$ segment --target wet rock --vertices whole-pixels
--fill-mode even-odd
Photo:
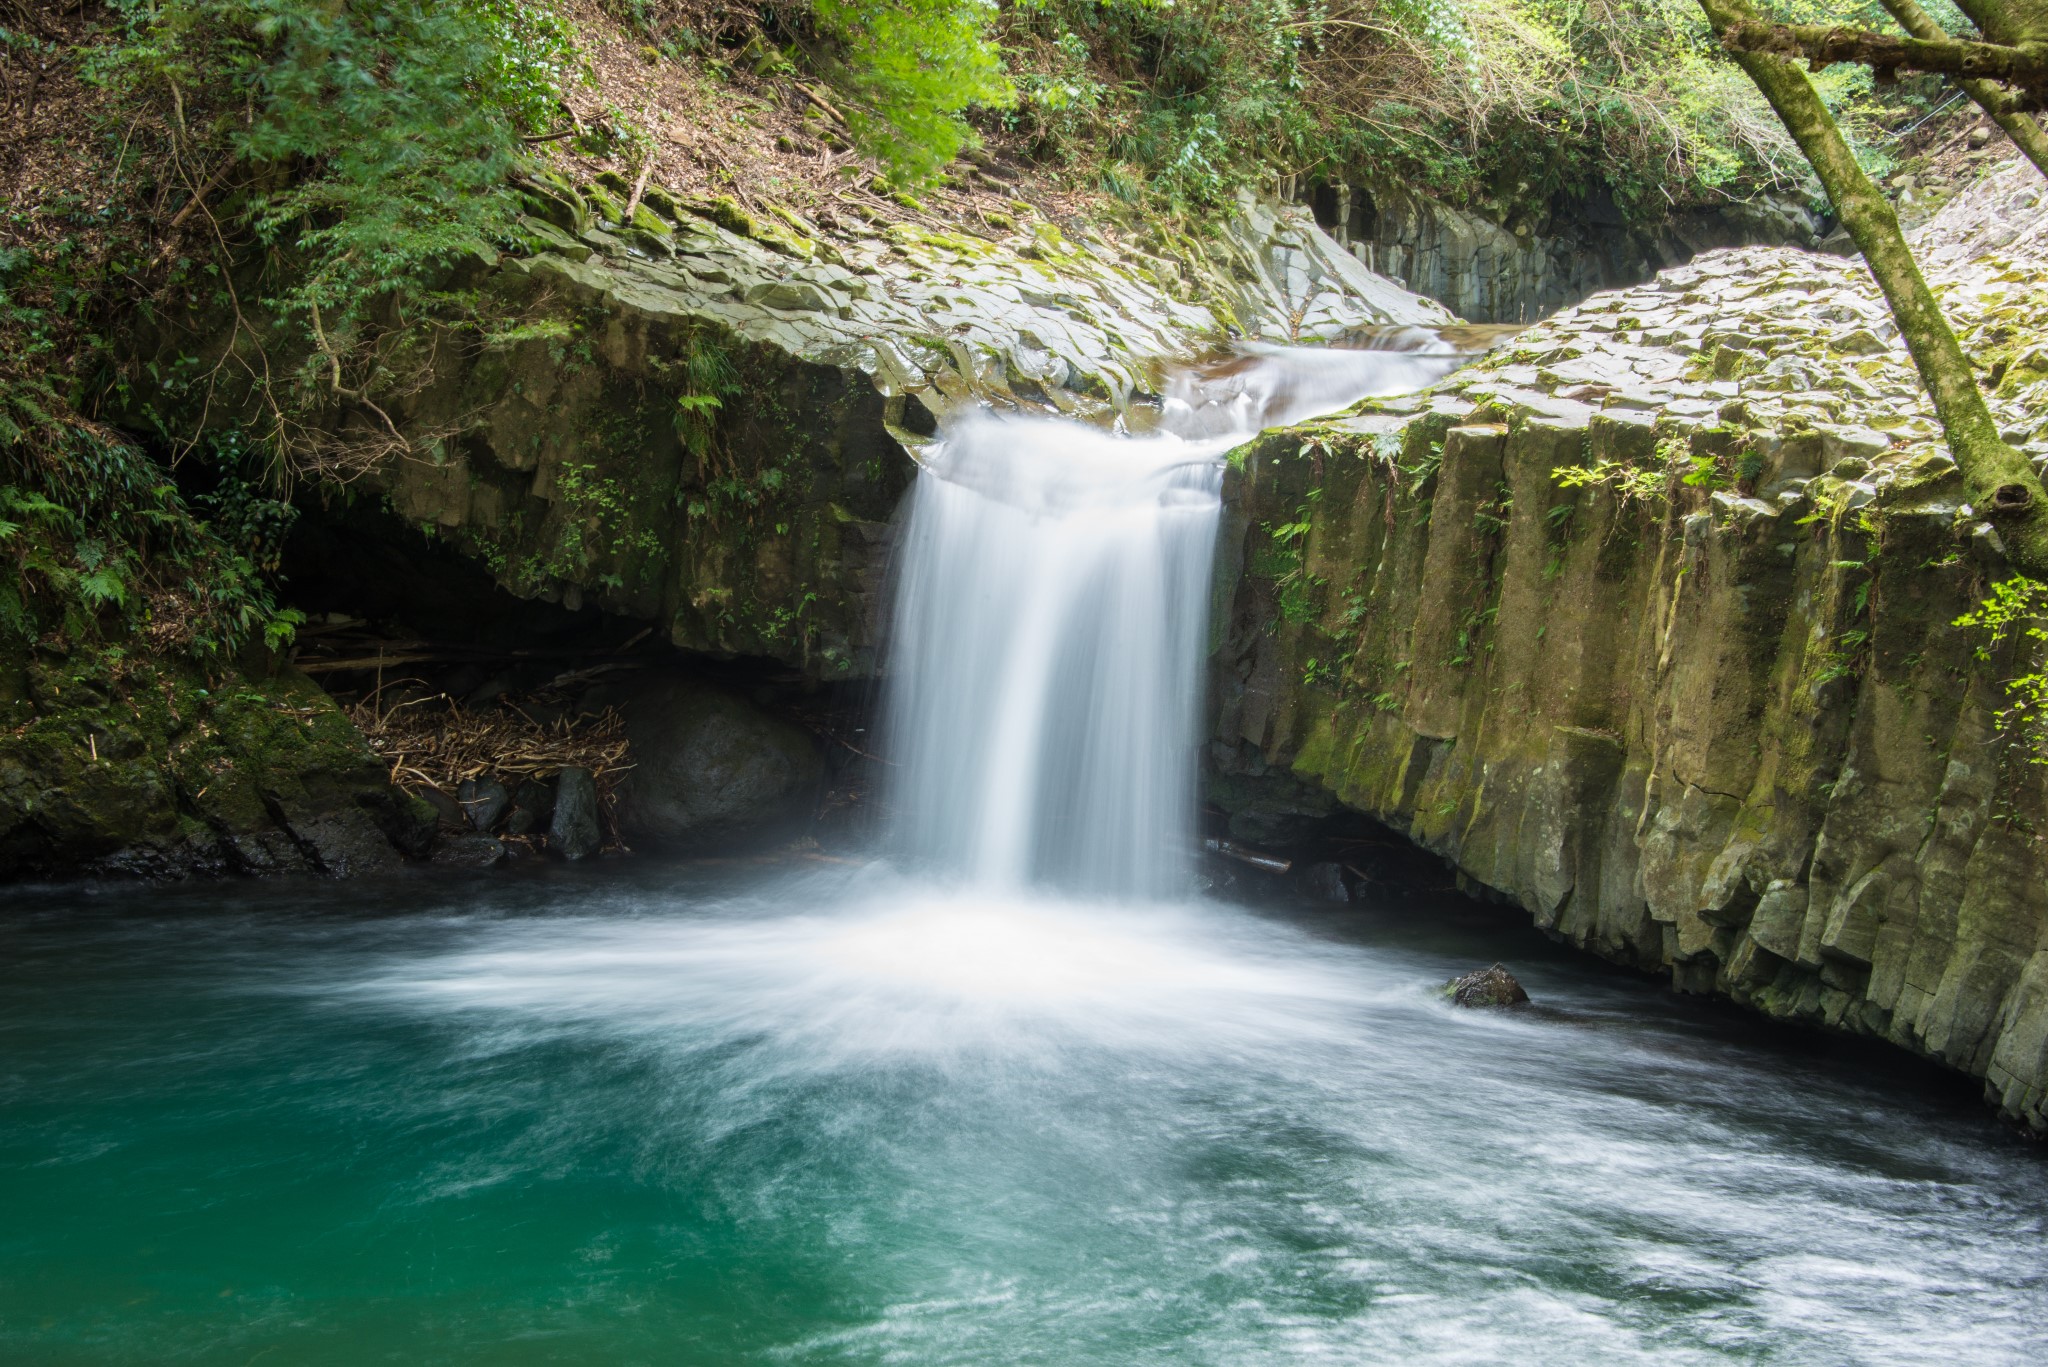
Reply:
[[[436,787],[426,787],[419,790],[418,796],[434,809],[439,824],[445,827],[465,829],[469,826],[468,814],[463,805],[457,798]]]
[[[1444,985],[1442,993],[1455,1004],[1464,1007],[1506,1007],[1527,1004],[1530,999],[1518,981],[1501,965],[1497,963],[1488,968],[1471,972],[1451,980]]]
[[[430,859],[434,865],[476,868],[490,867],[504,861],[507,856],[506,845],[491,836],[480,834],[464,834],[449,837],[438,843]]]
[[[566,767],[557,776],[553,814],[548,833],[550,851],[572,862],[596,855],[603,845],[598,810],[598,798],[594,777],[587,768]]]
[[[356,807],[288,817],[289,827],[297,844],[319,871],[337,877],[393,870],[404,863],[396,848],[369,812]]]
[[[619,826],[631,841],[676,849],[721,849],[764,844],[796,834],[810,819],[825,775],[822,758],[810,733],[768,714],[738,694],[685,677],[671,676],[636,682],[619,700],[634,766],[620,786]]]
[[[1353,899],[1341,864],[1326,861],[1306,865],[1296,874],[1296,886],[1301,893],[1315,900],[1348,904]]]
[[[487,832],[494,829],[510,805],[511,797],[504,785],[495,779],[471,780],[463,781],[458,791],[458,798],[472,827],[478,831]]]
[[[514,796],[504,827],[506,834],[523,836],[545,830],[554,812],[555,796],[551,786],[537,779],[528,779],[520,784]]]

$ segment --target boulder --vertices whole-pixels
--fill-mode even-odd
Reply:
[[[546,828],[554,811],[555,799],[553,790],[548,784],[536,779],[528,779],[520,784],[513,798],[509,814],[505,821],[505,833],[512,835],[527,835]]]
[[[1470,1008],[1519,1006],[1527,1004],[1530,999],[1518,981],[1501,965],[1497,963],[1488,968],[1468,973],[1446,983],[1441,991],[1456,1005]]]
[[[770,715],[737,693],[685,676],[665,675],[634,682],[614,697],[624,719],[632,767],[619,788],[620,831],[634,843],[677,850],[722,850],[766,844],[798,834],[811,819],[824,778],[824,761],[808,731]]]
[[[494,779],[471,779],[463,782],[458,790],[458,800],[466,812],[470,823],[477,831],[488,832],[494,828],[510,804],[512,798],[503,784]]]
[[[567,860],[576,861],[595,856],[602,847],[602,835],[598,806],[599,801],[594,778],[590,770],[579,767],[564,767],[557,776],[553,815],[548,834],[549,850]]]

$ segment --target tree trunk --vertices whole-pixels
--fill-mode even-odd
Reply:
[[[1803,72],[1777,57],[1737,50],[1731,54],[1760,89],[1813,167],[1886,298],[1933,403],[1969,495],[1980,514],[1993,518],[2016,565],[2034,577],[2048,576],[2048,499],[2028,460],[2001,439],[1970,366],[1911,253],[1892,207],[1859,166],[1833,119]],[[1717,35],[1754,19],[1744,0],[1699,0]]]
[[[1991,43],[2015,45],[2028,41],[2039,42],[2048,38],[2048,4],[2041,0],[1957,0],[1958,6]]]
[[[2025,114],[2004,111],[2004,94],[1994,83],[1974,78],[1961,78],[1957,83],[2007,134],[2018,148],[2044,175],[2048,175],[2048,136],[2033,118]],[[1945,33],[1915,0],[1880,0],[1888,12],[1914,37],[1931,41],[1943,37]]]

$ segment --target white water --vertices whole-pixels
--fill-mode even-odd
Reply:
[[[1263,428],[1338,410],[1365,397],[1410,391],[1445,373],[1460,360],[1419,333],[1395,341],[1417,349],[1376,351],[1261,348],[1178,377],[1154,433],[1136,438],[1072,421],[980,415],[951,429],[927,458],[913,493],[900,564],[890,662],[891,805],[899,812],[906,853],[916,862],[985,887],[1011,890],[1044,883],[1092,896],[1168,897],[1185,883],[1194,792],[1194,748],[1223,455]]]

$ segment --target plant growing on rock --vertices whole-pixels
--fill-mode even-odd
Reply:
[[[2048,662],[2043,662],[2041,647],[2048,642],[2048,585],[2019,575],[1994,585],[1990,596],[1974,611],[1955,619],[1954,626],[1976,629],[1984,635],[1976,654],[1979,660],[1989,662],[1994,651],[2012,644],[2024,651],[2023,670],[2004,684],[2012,704],[1999,716],[1999,728],[2026,748],[2030,763],[2048,765]]]
[[[231,314],[259,351],[297,350],[302,359],[288,377],[273,377],[267,358],[252,367],[248,381],[265,415],[275,475],[345,477],[391,451],[410,453],[418,438],[402,434],[389,409],[423,371],[433,324],[472,322],[481,301],[449,286],[458,267],[510,239],[521,206],[507,179],[522,153],[522,135],[540,133],[579,62],[568,26],[550,6],[521,0],[460,0],[428,6],[401,0],[114,0],[119,34],[88,62],[175,209],[159,260],[175,262],[166,284],[193,304]],[[274,269],[253,298],[247,266],[259,256]]]

